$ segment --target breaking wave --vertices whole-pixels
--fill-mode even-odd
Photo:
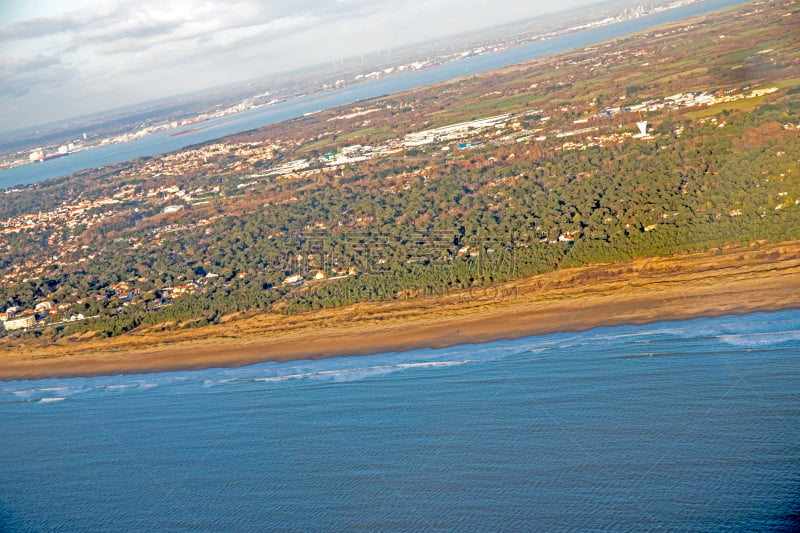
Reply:
[[[383,365],[302,372],[264,377],[234,378],[215,380],[204,380],[204,385],[209,386],[224,384],[234,381],[242,381],[258,383],[274,383],[301,380],[306,380],[323,382],[342,383],[353,382],[394,373],[406,370],[428,368],[437,368],[454,366],[477,362],[474,358],[469,360],[435,361],[393,364],[389,365]]]
[[[130,390],[143,390],[157,387],[159,383],[149,382],[115,383],[106,383],[98,382],[103,378],[93,378],[87,379],[75,378],[73,379],[87,382],[81,385],[71,386],[36,386],[38,382],[29,382],[30,387],[0,387],[0,397],[5,394],[24,402],[33,402],[46,403],[78,398],[93,393],[118,393]]]
[[[792,330],[794,331],[772,332],[746,333],[722,335],[716,336],[720,341],[732,346],[744,348],[773,346],[791,342],[800,342],[800,330]]]

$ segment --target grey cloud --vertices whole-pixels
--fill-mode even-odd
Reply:
[[[283,1],[267,3],[253,0],[232,3],[212,0],[197,4],[193,2],[178,3],[167,0],[131,2],[116,0],[96,9],[70,13],[62,17],[29,21],[0,30],[3,37],[18,39],[62,35],[62,46],[52,55],[13,61],[0,67],[0,76],[3,80],[0,97],[14,107],[69,83],[77,98],[85,94],[114,91],[119,84],[152,88],[157,85],[174,93],[192,77],[199,84],[211,84],[208,74],[219,70],[224,78],[231,76],[241,79],[296,65],[289,58],[302,61],[302,49],[275,56],[282,40],[313,31],[325,37],[327,28],[339,21],[357,19],[369,13],[385,9],[381,2],[318,0]],[[269,60],[256,73],[249,69],[258,53],[265,58],[281,57],[278,61]],[[175,12],[167,12],[169,7],[177,8]]]
[[[103,54],[127,53],[133,51],[141,51],[152,47],[171,43],[196,39],[200,42],[211,42],[211,34],[261,25],[270,21],[269,17],[260,16],[254,17],[241,17],[234,13],[223,11],[213,18],[213,26],[208,30],[193,28],[191,20],[170,20],[158,21],[137,18],[137,8],[133,5],[109,15],[102,24],[75,35],[71,49],[77,49],[92,45],[99,45],[99,51]]]
[[[93,107],[125,105],[136,100],[157,97],[253,78],[394,46],[503,22],[501,18],[529,16],[548,9],[537,0],[506,0],[500,10],[483,0],[406,0],[394,3],[378,0],[107,0],[97,5],[56,17],[31,20],[0,28],[0,39],[10,42],[6,53],[16,52],[16,58],[5,62],[0,56],[0,96],[9,115],[29,117],[46,114],[46,109],[64,112],[52,102],[57,93],[84,112]],[[23,55],[44,52],[34,58]]]
[[[184,38],[188,42],[193,42],[194,46],[182,47],[181,53],[171,54],[161,54],[150,63],[151,67],[163,69],[177,69],[189,63],[196,65],[200,62],[210,69],[216,63],[230,63],[233,58],[240,60],[244,50],[255,47],[263,47],[299,33],[308,31],[315,27],[316,19],[306,19],[301,24],[290,27],[273,29],[253,35],[240,37],[226,44],[214,44],[212,35],[202,35]],[[143,44],[138,42],[118,43],[106,51],[110,54],[140,52]]]
[[[90,39],[90,41],[99,42],[109,39],[139,39],[166,34],[179,28],[182,24],[169,21],[171,22],[167,22],[151,23],[116,31],[110,31],[106,34],[100,34]]]
[[[0,76],[4,81],[0,86],[0,96],[20,97],[35,89],[44,87],[55,88],[62,86],[76,75],[76,71],[61,64],[60,58],[55,57],[38,56],[24,61],[7,61],[0,63]]]
[[[147,21],[127,28],[124,34],[113,32],[111,20],[102,31],[78,37],[86,43],[92,42],[94,51],[109,58],[137,55],[134,61],[139,67],[138,78],[142,73],[142,68],[148,71],[179,68],[191,70],[195,64],[201,63],[211,70],[216,66],[229,68],[231,61],[246,61],[247,57],[270,48],[273,53],[283,40],[293,37],[305,36],[312,44],[317,39],[323,55],[330,52],[333,40],[339,49],[346,48],[340,44],[343,33],[352,32],[356,25],[358,34],[353,39],[370,40],[366,35],[377,33],[372,23],[397,20],[397,5],[361,0],[305,0],[293,3],[285,2],[269,5],[258,2],[241,3],[239,7],[252,9],[251,16],[239,17],[227,10],[221,12],[215,29],[207,33],[182,24],[147,26]],[[267,68],[292,68],[299,62],[319,61],[313,45],[290,47],[280,61],[271,61]],[[134,4],[112,14],[115,22],[125,18],[131,19],[139,7]],[[410,7],[415,16],[425,7],[410,1],[403,6]],[[220,43],[215,36],[229,31],[229,38]],[[282,21],[292,21],[286,26],[277,23]],[[344,56],[357,52],[344,50]],[[236,30],[242,30],[242,35],[236,35]],[[172,51],[165,54],[167,47]]]
[[[376,6],[381,4],[361,0],[342,2],[335,0],[307,0],[296,2],[283,2],[267,4],[253,0],[249,0],[230,6],[223,2],[211,2],[217,6],[214,33],[240,29],[255,28],[284,20],[304,18],[316,24],[329,25],[341,19],[360,17],[382,9]],[[115,34],[109,29],[88,33],[87,41],[100,41],[104,39],[116,39],[144,37],[163,37],[158,42],[164,42],[184,40],[195,38],[208,42],[208,34],[201,32],[193,31],[188,28],[188,20],[157,25],[142,21],[138,27],[132,27],[121,33]],[[132,20],[138,9],[135,4],[130,4],[111,16],[109,22],[100,26],[109,27],[114,23],[123,20]],[[236,7],[252,12],[252,16],[238,16]],[[285,35],[285,31],[278,29],[269,33],[278,37]],[[303,27],[294,29],[300,31],[310,27],[310,22]]]
[[[81,27],[81,23],[75,20],[63,17],[61,18],[42,18],[18,22],[0,30],[0,40],[31,39],[44,37],[55,34],[73,31]]]
[[[148,15],[150,11],[161,14],[162,3],[168,7],[181,2],[131,2],[124,0],[104,5],[103,9],[78,11],[58,17],[36,19],[17,23],[0,30],[0,40],[12,40],[35,39],[61,34],[72,35],[71,40],[64,49],[73,52],[99,43],[105,47],[104,53],[125,52],[133,47],[122,44],[117,48],[113,45],[119,41],[146,39],[139,46],[150,46],[162,43],[204,37],[203,34],[189,28],[190,19],[154,20]],[[192,1],[184,4],[195,8],[195,12],[213,12],[214,32],[257,27],[274,21],[296,17],[312,17],[329,25],[338,20],[362,16],[388,7],[380,2],[327,0],[302,0],[294,2],[273,2],[267,3],[255,0],[244,0],[232,3],[221,0],[213,0],[195,5]],[[248,12],[251,16],[243,16],[239,14]],[[277,31],[278,37],[284,33]]]
[[[37,71],[43,69],[47,69],[60,64],[61,62],[59,58],[55,56],[45,56],[39,55],[34,57],[23,60],[13,60],[5,58],[0,62],[0,72],[4,78],[9,79],[20,75]]]
[[[44,56],[38,56],[36,57],[19,63],[16,69],[16,74],[19,74],[31,72],[42,69],[50,68],[61,63],[60,58],[53,56],[48,57]]]

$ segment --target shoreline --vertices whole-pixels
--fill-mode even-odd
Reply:
[[[172,331],[128,336],[102,341],[87,341],[58,346],[30,347],[24,354],[5,346],[0,355],[0,381],[134,374],[243,366],[251,364],[410,351],[427,348],[440,348],[563,332],[576,332],[597,328],[800,308],[796,290],[800,285],[800,241],[762,247],[758,250],[738,248],[719,255],[707,253],[668,258],[649,258],[626,263],[567,269],[491,287],[428,299],[370,303],[292,316],[264,313],[189,332]]]

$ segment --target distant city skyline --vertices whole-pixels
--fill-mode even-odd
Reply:
[[[514,21],[597,3],[593,0],[566,0],[559,3],[525,0],[489,3],[477,0],[413,0],[391,3],[368,0],[299,0],[295,1],[221,0],[142,0],[133,4],[122,0],[73,0],[67,3],[50,0],[11,0],[0,3],[0,130],[4,132],[251,79],[459,33],[487,28]]]

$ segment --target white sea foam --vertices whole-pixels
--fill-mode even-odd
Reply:
[[[431,362],[409,363],[394,365],[400,369],[413,368],[423,368],[444,367],[455,366],[465,364],[478,362],[475,360],[470,359],[470,360],[442,361]]]
[[[0,389],[0,394],[5,393],[27,401],[59,401],[59,399],[69,399],[79,395],[89,394],[90,395],[106,393],[119,393],[131,390],[143,390],[150,389],[160,386],[157,382],[106,383],[101,382],[103,378],[91,378],[90,382],[77,386],[62,386],[19,388],[6,388]],[[50,400],[53,396],[56,400]]]
[[[112,390],[112,391],[132,388],[137,387],[138,387],[138,384],[134,383],[129,384],[109,385],[98,387],[100,389]]]
[[[595,341],[600,340],[621,340],[625,343],[650,342],[658,342],[664,340],[663,337],[668,337],[678,339],[690,339],[710,336],[720,332],[719,328],[715,327],[697,326],[699,327],[666,327],[654,329],[649,329],[639,332],[629,333],[614,335],[597,335],[591,339]],[[659,337],[654,339],[637,340],[636,337]]]
[[[68,398],[60,397],[50,397],[48,398],[42,398],[37,401],[40,403],[47,403],[63,401],[67,399]]]
[[[720,340],[727,344],[738,347],[763,347],[777,345],[789,342],[795,342],[800,341],[800,330],[794,330],[792,331],[751,333],[720,335],[716,337]]]
[[[226,379],[207,379],[203,380],[203,386],[207,387],[216,385],[223,384],[235,381],[241,381],[236,378],[228,378]]]
[[[27,389],[18,391],[14,391],[16,395],[16,393],[40,393],[61,392],[65,392],[75,390],[74,388],[66,387],[47,387],[45,388],[41,388]]]
[[[785,330],[787,326],[795,324],[800,325],[800,321],[797,317],[783,318],[776,318],[771,315],[760,317],[756,314],[745,316],[758,318],[753,320],[745,320],[744,316],[738,317],[728,317],[731,319],[724,322],[693,324],[689,326],[664,324],[651,329],[646,326],[639,326],[642,330],[631,332],[614,334],[601,332],[591,333],[590,341],[600,340],[635,339],[636,337],[669,336],[678,339],[685,339],[716,336],[729,333],[734,334],[744,334],[761,331],[767,328],[771,329],[778,327]],[[657,342],[662,339],[649,339],[644,342]]]
[[[112,384],[98,385],[92,388],[93,390],[117,392],[118,391],[124,391],[130,389],[151,389],[159,386],[159,383],[149,382],[140,382],[136,382],[117,384]]]
[[[21,398],[36,400],[38,396],[40,396],[54,393],[58,393],[60,397],[69,397],[75,394],[86,392],[92,389],[91,388],[85,387],[46,387],[42,388],[20,389],[17,390],[6,389],[6,392],[9,392],[15,396]]]
[[[254,378],[249,381],[271,383],[305,379],[317,381],[328,381],[337,383],[359,381],[365,379],[389,374],[405,370],[427,368],[437,368],[454,366],[476,362],[476,360],[471,359],[467,360],[443,361],[436,361],[405,363],[400,363],[392,365],[380,365],[364,367],[324,370],[258,378]]]
[[[762,345],[795,340],[794,331],[765,332],[764,329],[785,328],[790,325],[800,325],[797,318],[775,320],[734,320],[727,322],[688,327],[662,327],[636,332],[606,335],[602,334],[592,335],[585,344],[592,344],[597,341],[603,341],[604,345],[608,346],[616,344],[641,344],[658,343],[668,340],[682,340],[708,338],[719,339],[732,345],[741,346]],[[755,342],[747,337],[761,338]],[[767,342],[768,337],[772,339]],[[618,343],[612,341],[623,341]]]

